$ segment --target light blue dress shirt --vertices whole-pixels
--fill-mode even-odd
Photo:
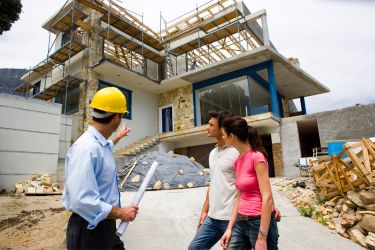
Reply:
[[[66,209],[78,214],[88,222],[88,229],[94,229],[98,223],[107,217],[111,211],[113,206],[121,207],[120,202],[120,193],[118,187],[115,161],[112,153],[114,147],[113,142],[105,139],[101,133],[97,131],[94,127],[90,126],[86,132],[80,136],[68,151],[65,162],[65,183],[64,192],[62,198],[62,203]]]

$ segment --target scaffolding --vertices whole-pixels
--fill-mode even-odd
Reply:
[[[49,24],[49,32],[57,35],[53,42],[49,39],[47,56],[43,61],[32,68],[30,72],[44,77],[44,89],[32,97],[50,101],[61,91],[68,91],[69,87],[78,85],[85,80],[79,75],[71,75],[71,58],[84,51],[88,53],[82,39],[84,32],[101,36],[103,40],[102,46],[102,60],[107,60],[148,77],[147,66],[147,60],[158,64],[158,81],[169,78],[184,72],[232,57],[264,45],[269,45],[268,33],[264,11],[251,14],[243,4],[234,0],[212,0],[179,17],[167,22],[160,12],[160,27],[159,34],[143,23],[144,16],[124,8],[120,0],[71,0],[66,2]],[[99,12],[100,18],[100,27],[93,32],[94,28],[89,21],[89,14],[82,9]],[[59,49],[51,53],[53,47],[59,34],[63,34],[66,41]],[[46,87],[47,79],[57,70],[62,72],[62,77]],[[262,24],[263,34],[256,34],[252,26]],[[17,88],[21,91],[29,92],[30,86],[26,84]]]

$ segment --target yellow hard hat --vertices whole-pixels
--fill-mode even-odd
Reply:
[[[90,105],[90,107],[107,112],[116,113],[128,113],[126,99],[124,95],[118,88],[114,87],[105,87],[107,88],[103,88],[96,93]]]

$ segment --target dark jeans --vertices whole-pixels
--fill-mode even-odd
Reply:
[[[69,219],[66,236],[67,240],[67,249],[125,249],[123,243],[120,239],[116,234],[116,223],[114,219],[106,219],[102,221],[92,230],[87,229],[88,223],[87,221],[77,214],[73,213]]]
[[[227,220],[219,220],[213,219],[207,216],[203,223],[199,228],[195,236],[190,244],[188,249],[191,250],[207,250],[213,247],[221,238],[227,228],[229,221]]]
[[[254,249],[258,236],[260,225],[260,219],[250,220],[241,220],[237,218],[237,220],[233,228],[232,233],[228,247],[228,249],[247,250]],[[278,250],[278,236],[279,238],[277,224],[275,217],[272,213],[267,239],[267,250]]]

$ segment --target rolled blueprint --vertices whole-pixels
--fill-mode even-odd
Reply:
[[[154,161],[146,175],[135,197],[133,198],[132,205],[137,205],[139,204],[148,185],[155,172],[158,165],[159,164],[155,161]],[[116,233],[118,236],[122,236],[126,229],[129,223],[128,221],[121,221],[121,222],[118,227]]]

